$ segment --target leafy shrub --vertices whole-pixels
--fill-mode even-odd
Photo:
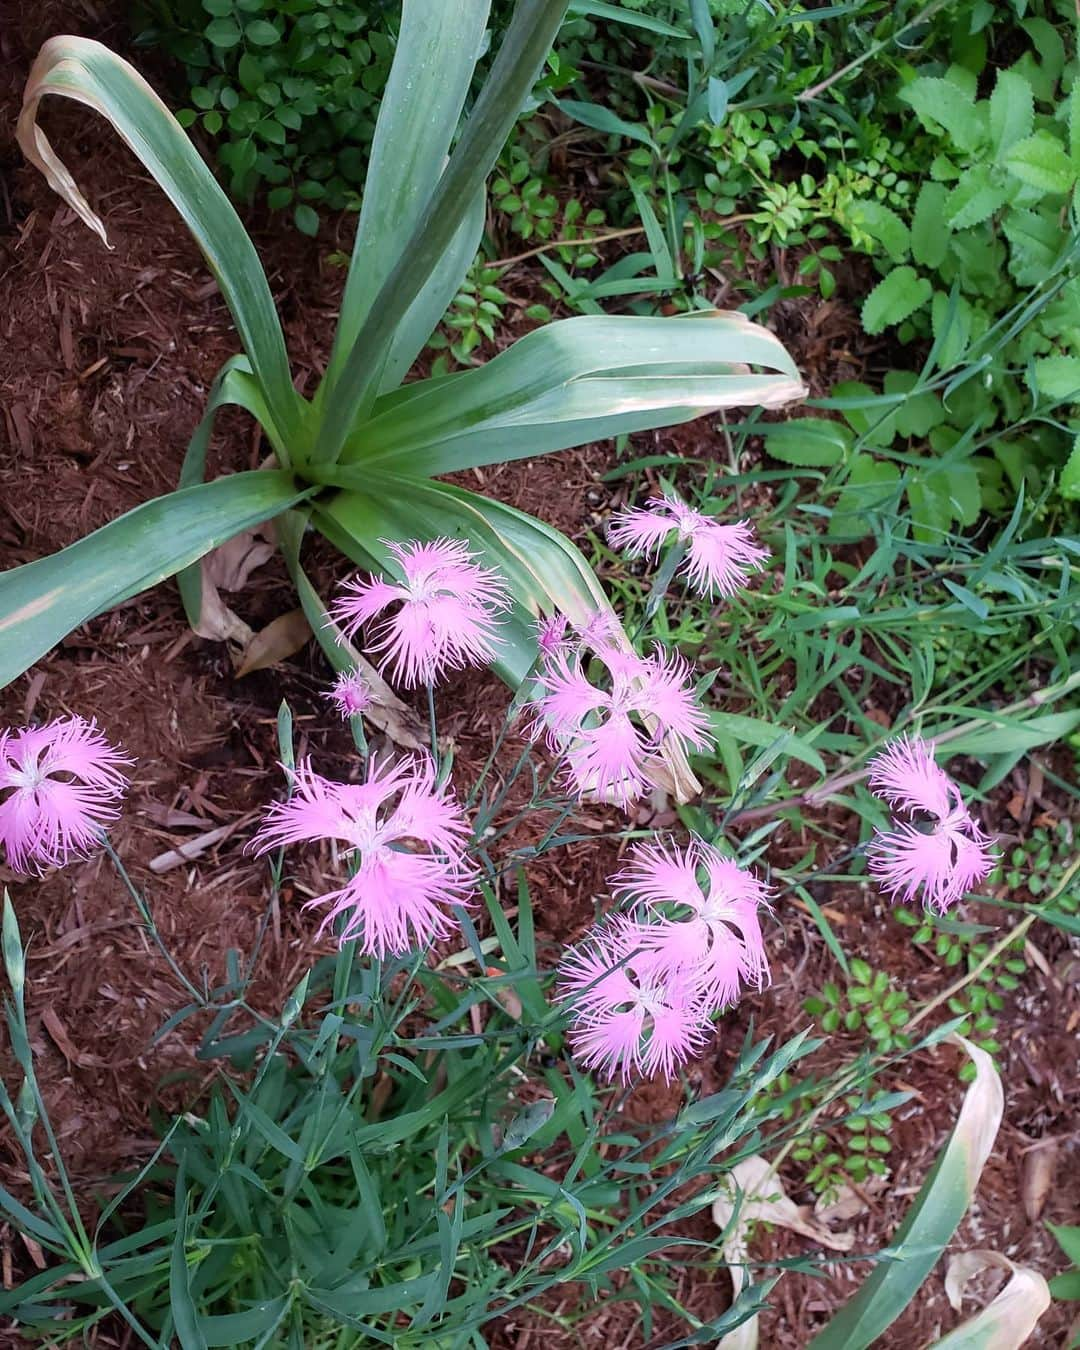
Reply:
[[[296,226],[309,235],[317,231],[319,211],[356,207],[365,177],[379,99],[389,74],[400,7],[380,0],[142,0],[134,15],[140,42],[157,45],[184,66],[191,104],[177,113],[181,125],[198,128],[208,139],[235,199],[249,201],[264,188],[270,209],[291,209]]]

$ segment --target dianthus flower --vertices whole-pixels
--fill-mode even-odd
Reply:
[[[607,670],[606,689],[590,683],[581,654],[558,653],[540,669],[536,677],[539,692],[532,703],[536,713],[533,734],[546,733],[550,747],[564,756],[571,784],[577,792],[628,807],[647,790],[649,759],[657,754],[664,738],[670,736],[681,744],[704,748],[710,744],[706,716],[697,704],[689,681],[690,665],[678,655],[659,652],[645,658],[606,645],[596,653]]]
[[[548,658],[558,653],[569,649],[573,640],[570,633],[570,622],[567,616],[561,613],[556,613],[550,616],[543,616],[535,621],[534,629],[538,648],[541,658]]]
[[[693,836],[687,847],[680,849],[655,840],[634,847],[629,865],[612,879],[616,893],[626,905],[642,911],[641,940],[663,973],[699,989],[710,1013],[736,1001],[744,984],[759,988],[768,980],[768,964],[760,922],[760,911],[769,906],[769,887],[701,839]]]
[[[648,1076],[660,1073],[670,1080],[677,1068],[702,1049],[712,1030],[698,992],[685,983],[666,978],[651,955],[642,949],[638,926],[617,918],[595,928],[582,943],[568,952],[561,967],[556,999],[567,1005],[572,1017],[571,1042],[584,1067],[627,1082],[633,1072]]]
[[[504,580],[493,570],[480,566],[464,542],[443,538],[430,541],[385,542],[405,578],[400,582],[378,577],[351,580],[331,608],[331,614],[351,639],[360,627],[384,616],[368,630],[373,652],[382,655],[382,667],[389,667],[393,679],[408,687],[435,682],[447,671],[489,663],[496,656],[498,615],[509,606],[509,592]]]
[[[700,594],[729,597],[746,583],[752,571],[761,569],[769,555],[767,550],[756,544],[753,529],[745,520],[727,526],[689,507],[671,492],[649,498],[646,508],[632,507],[615,514],[609,525],[608,538],[613,547],[624,549],[633,556],[657,557],[663,544],[673,532],[686,547],[686,557],[678,569]]]
[[[358,670],[348,670],[339,674],[334,684],[326,696],[334,705],[343,718],[348,718],[362,713],[371,707],[373,702],[372,692],[368,684]]]
[[[940,913],[952,906],[991,872],[995,859],[990,838],[981,830],[966,807],[957,786],[935,762],[932,743],[905,736],[891,744],[870,762],[869,788],[888,802],[892,809],[912,817],[908,821],[894,821],[891,830],[876,830],[868,852],[868,869],[887,893],[908,904],[921,892],[925,906]]]
[[[37,727],[0,732],[0,837],[9,867],[23,875],[85,856],[100,842],[102,830],[118,816],[120,801],[129,783],[122,770],[132,763],[98,731],[94,722],[71,716]]]
[[[363,951],[374,956],[399,955],[449,934],[455,926],[445,907],[466,904],[475,884],[476,872],[464,854],[470,826],[448,788],[437,786],[435,764],[424,754],[384,767],[371,758],[365,783],[346,784],[325,779],[303,761],[294,770],[292,797],[271,805],[251,845],[260,853],[301,841],[337,840],[347,845],[354,874],[342,888],[307,902],[306,906],[328,906],[319,933],[340,916],[345,916],[339,942],[357,938]]]

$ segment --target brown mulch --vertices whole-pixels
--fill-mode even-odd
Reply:
[[[84,190],[105,218],[114,250],[108,253],[23,161],[9,139],[21,85],[39,42],[55,31],[85,32],[123,46],[121,29],[87,0],[27,7],[8,1],[0,28],[0,172],[0,386],[4,390],[0,468],[0,569],[45,555],[173,485],[215,371],[236,346],[228,316],[198,252],[171,207],[104,123],[55,102],[44,119]],[[256,812],[278,789],[275,713],[283,696],[295,711],[299,752],[314,752],[330,775],[349,772],[349,738],[325,716],[326,668],[311,646],[280,668],[237,681],[223,649],[189,634],[174,586],[164,585],[80,629],[0,695],[0,725],[76,711],[96,718],[138,761],[129,806],[115,834],[116,847],[147,896],[164,939],[193,981],[224,982],[227,950],[249,951],[268,906],[264,870],[242,850]],[[82,1191],[145,1157],[155,1144],[149,1113],[195,1100],[210,1071],[193,1056],[202,1024],[195,1018],[150,1047],[156,1028],[185,1001],[106,860],[97,858],[28,884],[4,873],[29,949],[29,1001],[37,1066],[66,1158]],[[1041,1221],[1076,1222],[1077,989],[1057,975],[1061,938],[1035,931],[1049,975],[1036,962],[1001,1027],[1008,1113],[995,1152],[954,1248],[993,1247],[1051,1274],[1063,1264]],[[311,389],[327,349],[343,273],[325,259],[346,244],[353,222],[338,222],[318,242],[280,234],[259,220],[258,242],[282,313],[299,387]],[[729,1017],[693,1076],[697,1090],[712,1091],[726,1079],[748,1026],[783,1037],[807,1022],[801,1001],[835,971],[807,913],[791,906],[773,935],[778,949],[774,986]],[[948,1133],[959,1101],[955,1052],[944,1049],[919,1061],[916,1100],[895,1117],[892,1184],[855,1223],[857,1251],[874,1251],[886,1242]],[[601,483],[611,450],[604,446],[483,470],[468,484],[542,516],[580,539],[599,524],[623,486]],[[617,857],[617,842],[600,840],[551,853],[530,867],[542,950],[552,954],[591,922]],[[827,901],[850,951],[903,979],[916,1001],[934,996],[952,976],[913,953],[909,936],[862,887],[833,888]],[[862,369],[849,347],[858,330],[849,306],[787,302],[777,309],[778,326],[818,393]],[[529,1311],[506,1319],[490,1342],[507,1350],[580,1345],[645,1346],[633,1305],[603,1301],[570,1331]],[[869,1268],[837,1266],[823,1282],[796,1276],[782,1280],[762,1330],[762,1345],[799,1350]],[[472,673],[450,682],[441,696],[441,728],[455,743],[462,782],[484,760],[502,721],[507,694],[493,678]],[[253,996],[273,1008],[311,961],[311,924],[286,897],[271,915]],[[938,1271],[882,1344],[915,1350],[955,1323]],[[634,454],[680,453],[727,462],[721,438],[705,421],[635,439]],[[248,420],[224,416],[214,449],[213,472],[253,467],[263,452]],[[1056,1147],[1057,1174],[1040,1221],[1030,1221],[1018,1201],[1032,1147]],[[724,1271],[684,1268],[677,1295],[702,1319],[716,1317],[729,1299]],[[282,572],[269,567],[235,603],[254,627],[292,606]],[[224,824],[236,829],[196,863],[155,874],[149,861],[192,837]],[[624,1106],[628,1121],[662,1122],[679,1107],[678,1090],[643,1084]],[[808,1244],[781,1231],[758,1237],[753,1254],[762,1260],[807,1252]],[[794,865],[807,842],[785,825],[770,844],[774,866]],[[1069,1319],[1054,1308],[1029,1345],[1057,1345]],[[545,1308],[558,1319],[574,1311],[580,1291],[566,1289]],[[0,1134],[1,1165],[19,1187],[19,1157]],[[804,1202],[799,1168],[788,1164],[783,1175],[792,1197]],[[659,1312],[651,1347],[678,1333]],[[1,1238],[20,1271],[28,1260],[8,1233]],[[683,1230],[688,1237],[713,1237],[705,1217]],[[846,822],[830,815],[822,822],[841,839]],[[839,1037],[829,1047],[838,1059],[852,1049]],[[618,824],[596,811],[597,830]]]

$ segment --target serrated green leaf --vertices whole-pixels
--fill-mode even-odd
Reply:
[[[1033,93],[1030,83],[1020,74],[1014,71],[1003,69],[998,71],[995,87],[989,101],[989,122],[991,143],[994,155],[998,160],[1017,143],[1030,135],[1033,127]]]
[[[942,229],[947,191],[943,183],[926,180],[921,187],[916,201],[910,236],[911,250],[914,261],[923,266],[936,269],[944,261],[949,243],[948,231]]]
[[[1033,365],[1033,379],[1029,381],[1032,392],[1056,402],[1066,401],[1073,402],[1080,401],[1080,357],[1064,355],[1054,355],[1037,359]]]
[[[931,284],[926,278],[919,276],[911,266],[904,265],[895,269],[883,278],[867,297],[863,305],[861,315],[863,327],[868,334],[875,335],[909,317],[929,301],[933,292]]]
[[[782,423],[770,424],[764,428],[763,434],[767,450],[771,457],[785,463],[801,467],[831,467],[840,462],[852,451],[853,437],[850,428],[842,423],[824,418],[807,417],[790,419]]]
[[[1001,224],[1002,231],[1011,246],[1009,268],[1017,283],[1027,286],[1036,285],[1044,279],[1051,269],[1068,237],[1061,229],[1059,212],[1051,207],[1044,207],[1039,210],[1014,208],[1004,214]]]
[[[1008,171],[1022,182],[1048,193],[1065,194],[1070,190],[1077,177],[1077,169],[1056,137],[1048,130],[1041,130],[1013,145],[1004,158],[1003,162]]]
[[[948,193],[945,204],[945,219],[952,229],[964,229],[981,223],[1005,205],[1010,196],[1010,188],[996,178],[990,166],[985,164],[977,164],[964,171],[954,187]]]
[[[885,392],[890,395],[902,393],[910,395],[895,409],[894,420],[896,431],[905,437],[925,437],[931,430],[944,422],[946,415],[939,396],[931,391],[914,392],[919,382],[918,374],[910,371],[890,371],[885,375],[884,386]]]
[[[983,137],[983,120],[971,94],[962,90],[949,79],[934,77],[920,77],[900,92],[900,97],[910,104],[928,130],[944,129],[959,149],[970,152],[976,149]]]
[[[939,341],[936,360],[937,368],[944,370],[956,364],[961,358],[971,339],[973,315],[972,305],[961,295],[951,296],[939,291],[934,294],[931,311],[931,327],[935,340]]]
[[[903,262],[910,250],[910,233],[908,227],[898,214],[883,203],[871,199],[858,201],[849,210],[849,221],[858,229],[881,244],[893,262]]]
[[[1067,500],[1080,500],[1080,434],[1075,439],[1071,453],[1062,471],[1059,483],[1060,494]]]

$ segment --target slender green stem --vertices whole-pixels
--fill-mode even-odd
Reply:
[[[205,1006],[208,1000],[191,982],[180,968],[162,940],[151,912],[143,896],[130,877],[107,836],[103,833],[101,837],[105,851],[133,900],[151,938],[169,967],[191,998],[201,1006]]]

